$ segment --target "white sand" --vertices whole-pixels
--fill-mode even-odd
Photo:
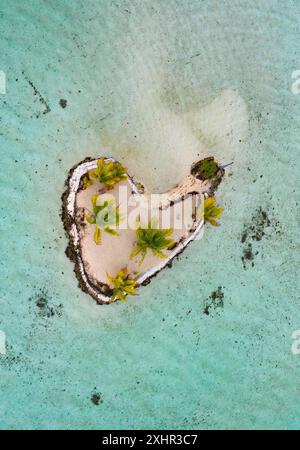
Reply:
[[[118,236],[113,236],[102,230],[101,235],[101,243],[97,246],[93,237],[96,225],[88,224],[85,219],[83,227],[80,219],[84,213],[91,214],[91,199],[92,195],[98,195],[104,187],[96,180],[94,184],[85,190],[81,190],[77,195],[76,203],[77,207],[77,227],[80,235],[81,251],[82,257],[86,271],[89,277],[94,283],[97,282],[107,283],[106,271],[113,276],[123,267],[127,266],[128,270],[136,278],[159,264],[166,264],[172,251],[168,250],[164,251],[167,259],[160,259],[153,255],[151,251],[148,252],[142,264],[139,264],[140,256],[130,259],[130,255],[134,247],[136,240],[136,233],[134,229],[116,229],[121,234]],[[189,196],[183,201],[170,206],[167,199],[176,200],[188,192],[203,191],[203,184],[190,175],[185,184],[181,186],[178,190],[174,190],[169,194],[167,194],[163,206],[165,209],[163,214],[170,215],[170,227],[174,227],[175,221],[181,223],[184,213],[187,224],[179,229],[175,229],[171,237],[177,242],[184,238],[188,237],[190,230],[195,228],[196,223],[190,214],[185,214],[184,209],[188,210],[188,203],[193,196],[194,203],[190,212],[195,213],[195,208],[201,203],[201,196],[197,195]],[[119,187],[127,185],[129,196],[132,192],[129,183],[125,181],[120,183],[112,190],[108,193],[114,196],[118,205],[120,205],[119,198]],[[128,214],[132,214],[134,210],[134,206],[128,207]],[[162,223],[162,217],[160,212],[159,225]]]
[[[131,174],[142,180],[152,192],[165,192],[169,190],[175,185],[181,182],[189,171],[192,163],[207,156],[214,156],[222,165],[234,161],[235,167],[244,163],[248,156],[243,151],[245,147],[243,143],[248,131],[248,113],[246,104],[239,94],[231,89],[225,90],[210,103],[183,113],[175,113],[165,104],[157,91],[152,88],[147,91],[146,80],[143,81],[144,90],[134,104],[126,121],[121,127],[101,129],[101,143],[110,155],[117,155],[120,162],[129,167]],[[159,79],[157,88],[159,92]]]

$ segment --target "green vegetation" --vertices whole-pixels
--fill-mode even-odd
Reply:
[[[216,200],[215,197],[209,197],[204,199],[204,221],[209,223],[214,226],[219,226],[219,223],[215,219],[219,218],[224,209],[216,204]]]
[[[113,197],[108,198],[104,195],[103,197],[95,195],[92,196],[92,202],[93,212],[92,217],[86,213],[85,217],[88,223],[96,225],[94,236],[94,240],[97,245],[101,243],[101,229],[105,230],[104,231],[113,235],[120,235],[117,231],[111,228],[113,226],[118,226],[120,222],[120,217],[119,208],[115,206],[115,201]]]
[[[93,184],[93,181],[89,178],[89,174],[85,175],[82,179],[82,188],[83,190],[87,189],[87,187]]]
[[[130,257],[131,259],[140,254],[142,255],[140,262],[140,266],[142,263],[147,253],[148,249],[150,249],[154,255],[161,258],[165,258],[166,256],[162,250],[169,249],[174,246],[175,242],[174,240],[168,237],[173,233],[173,229],[160,229],[156,228],[153,222],[149,222],[148,228],[138,227],[136,231],[137,241],[136,245],[132,252]]]
[[[115,278],[106,273],[108,279],[110,283],[113,290],[111,301],[115,300],[117,298],[122,301],[126,301],[126,295],[137,295],[137,290],[138,284],[135,280],[131,279],[130,275],[128,273],[127,268],[122,268],[117,274]]]
[[[213,157],[208,157],[204,159],[195,164],[192,168],[191,173],[198,178],[203,179],[201,180],[206,180],[214,178],[216,176],[219,169],[218,163],[215,161]]]
[[[127,178],[126,172],[127,168],[123,167],[119,162],[110,161],[106,161],[102,158],[97,161],[97,168],[89,170],[88,173],[89,181],[92,178],[98,179],[102,183],[103,183],[108,190],[113,188],[116,184],[122,180]]]

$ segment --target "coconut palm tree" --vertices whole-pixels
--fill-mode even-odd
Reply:
[[[138,227],[136,231],[137,241],[136,245],[133,250],[130,256],[131,259],[141,254],[140,266],[142,263],[146,255],[148,250],[151,250],[154,255],[161,258],[165,258],[166,256],[163,252],[163,250],[169,249],[174,246],[175,242],[172,238],[167,238],[173,234],[173,228],[167,229],[158,229],[155,225],[154,221],[150,221],[147,228]]]
[[[209,223],[214,226],[219,226],[219,223],[215,219],[219,218],[224,209],[216,204],[216,200],[215,197],[208,197],[204,199],[204,221]]]
[[[92,178],[98,179],[99,182],[103,183],[108,190],[112,189],[115,185],[122,180],[127,178],[127,168],[123,166],[118,161],[105,160],[104,158],[100,158],[97,162],[97,167],[88,171],[88,175],[86,175],[83,181],[83,188],[85,188],[92,183]]]
[[[137,295],[137,291],[138,283],[134,280],[133,280],[128,272],[126,267],[119,271],[115,277],[113,277],[107,273],[106,274],[110,284],[113,289],[113,292],[111,298],[111,302],[117,298],[123,301],[127,300],[126,299],[126,295]]]
[[[92,216],[86,214],[85,217],[88,223],[96,225],[94,235],[94,240],[97,245],[101,243],[101,229],[106,232],[112,235],[120,235],[116,230],[111,228],[113,226],[118,226],[120,222],[120,217],[119,208],[115,204],[115,200],[112,196],[108,196],[108,194],[104,194],[103,196],[99,196],[95,195],[92,196],[92,205],[93,211]]]

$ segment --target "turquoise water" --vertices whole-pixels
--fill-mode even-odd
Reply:
[[[197,429],[298,428],[300,416],[300,356],[291,354],[292,332],[300,328],[299,268],[299,196],[297,192],[300,112],[300,95],[292,94],[292,72],[299,69],[300,10],[298,1],[202,1],[198,0],[114,1],[0,1],[1,48],[0,69],[6,73],[6,95],[1,95],[1,256],[0,329],[7,334],[7,355],[0,355],[0,428],[192,428]],[[101,307],[78,289],[72,265],[64,253],[67,241],[59,215],[61,205],[60,198],[69,168],[88,155],[98,156],[105,146],[110,154],[126,162],[131,173],[140,170],[139,176],[157,190],[159,177],[165,186],[179,181],[186,131],[178,153],[169,143],[183,122],[196,121],[203,108],[230,88],[246,104],[246,112],[238,113],[235,101],[231,102],[232,131],[219,126],[215,133],[207,129],[227,115],[219,104],[212,108],[208,122],[200,133],[202,142],[227,162],[234,155],[235,164],[217,196],[225,209],[219,229],[208,228],[202,240],[192,243],[170,268],[158,275],[135,299]],[[210,299],[220,285],[224,301]],[[90,400],[93,394],[100,394],[99,405]],[[65,109],[59,104],[61,98],[67,101]]]

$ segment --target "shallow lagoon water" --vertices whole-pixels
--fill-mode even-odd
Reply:
[[[6,95],[1,95],[1,264],[0,327],[7,335],[7,355],[0,355],[0,428],[193,428],[197,429],[240,428],[299,428],[300,357],[291,353],[292,331],[300,329],[298,204],[300,96],[292,94],[292,71],[299,69],[299,6],[297,1],[221,1],[51,1],[0,2],[1,46],[1,68],[6,74]],[[185,161],[207,150],[227,162],[235,161],[217,196],[225,209],[219,229],[207,228],[203,238],[191,244],[170,269],[161,273],[130,302],[100,307],[78,289],[72,265],[64,254],[67,241],[59,215],[61,205],[60,198],[68,170],[87,155],[96,156],[107,153],[121,160],[154,191],[177,183],[185,170]],[[223,302],[212,302],[211,297],[221,287]],[[98,405],[90,400],[95,392],[102,397]]]

